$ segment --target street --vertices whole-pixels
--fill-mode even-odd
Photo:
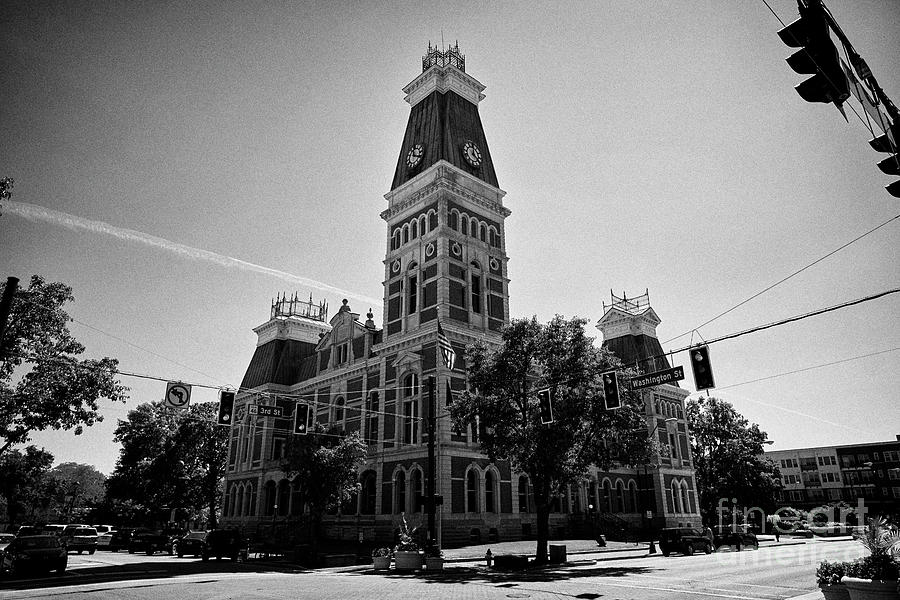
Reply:
[[[722,598],[745,600],[778,600],[803,596],[816,591],[815,568],[822,559],[845,560],[860,556],[859,543],[845,539],[836,541],[812,540],[805,543],[766,545],[755,551],[720,552],[710,555],[670,556],[617,553],[574,554],[567,565],[519,573],[488,572],[482,561],[447,563],[444,573],[424,574],[375,573],[370,567],[352,567],[307,571],[261,561],[234,563],[227,561],[202,563],[199,559],[100,552],[94,555],[70,555],[70,571],[63,577],[50,576],[0,583],[0,600],[29,598],[118,599],[195,598],[199,600],[225,599],[302,598],[330,599],[365,598],[417,599],[430,596],[438,598],[614,598],[620,600]]]

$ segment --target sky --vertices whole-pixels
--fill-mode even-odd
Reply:
[[[793,72],[784,60],[792,52],[775,33],[798,15],[795,0],[647,2],[49,2],[12,0],[0,12],[0,175],[14,178],[13,198],[0,209],[0,276],[28,281],[32,273],[73,286],[70,330],[86,347],[85,358],[116,357],[123,372],[197,384],[191,402],[216,401],[216,386],[239,385],[257,342],[252,329],[268,320],[271,299],[284,292],[329,302],[331,317],[346,297],[355,313],[373,310],[380,324],[387,230],[381,219],[409,114],[402,88],[419,74],[428,43],[459,43],[469,74],[488,87],[479,109],[505,203],[512,317],[583,316],[592,334],[612,291],[632,297],[648,291],[663,347],[668,351],[900,287],[900,203],[882,188],[894,179],[879,172],[858,102],[848,102],[847,122],[832,105],[805,103],[792,88],[806,77]],[[900,431],[900,293],[713,344],[710,351],[719,396],[768,433],[775,449],[893,440]],[[895,0],[827,0],[830,11],[895,103],[899,103],[900,7]],[[123,375],[131,391],[127,404],[100,403],[104,421],[77,437],[70,431],[38,433],[32,439],[62,461],[89,463],[109,475],[119,453],[112,432],[130,408],[164,397],[165,381]],[[741,303],[815,261],[819,262],[746,303]],[[674,353],[674,364],[688,366],[687,354]],[[683,386],[694,392],[689,367]]]

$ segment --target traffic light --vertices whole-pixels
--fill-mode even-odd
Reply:
[[[541,423],[546,425],[551,423],[554,421],[552,409],[552,393],[551,388],[546,388],[538,391],[539,409]]]
[[[609,371],[602,374],[604,397],[604,403],[607,410],[617,409],[621,407],[621,401],[616,373],[615,371]]]
[[[886,174],[893,175],[900,175],[900,155],[898,155],[898,141],[900,141],[900,124],[895,123],[887,128],[887,132],[880,136],[876,137],[869,142],[872,148],[879,152],[892,154],[877,164],[879,169]],[[893,196],[900,198],[900,179],[886,186],[887,191]]]
[[[220,425],[231,426],[233,419],[233,411],[234,407],[235,393],[232,391],[221,390],[219,394],[219,405],[217,419],[217,424]]]
[[[294,411],[294,416],[293,433],[297,435],[307,435],[308,429],[309,405],[304,402],[297,402]]]
[[[692,367],[696,390],[699,391],[715,387],[713,373],[709,357],[709,348],[705,345],[693,347],[689,350],[690,360]]]
[[[840,62],[838,52],[829,35],[829,26],[821,0],[806,0],[806,4],[798,2],[800,18],[779,31],[778,35],[787,46],[800,49],[785,60],[796,73],[814,75],[795,87],[800,96],[808,102],[834,103],[838,108],[850,96],[849,84]]]

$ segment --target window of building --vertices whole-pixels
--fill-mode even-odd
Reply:
[[[473,470],[469,470],[466,477],[466,512],[478,512],[478,481],[476,472]]]
[[[409,374],[404,378],[402,391],[403,403],[403,443],[408,444],[419,444],[419,400],[418,393],[419,389],[418,375],[414,374]]]
[[[490,470],[485,473],[484,481],[485,479],[485,512],[496,512],[495,497],[495,478],[493,473]]]
[[[409,277],[408,294],[409,298],[408,307],[408,314],[414,314],[417,310],[417,305],[418,287],[417,276],[414,275]]]
[[[361,501],[360,510],[361,514],[375,514],[376,510],[376,473],[372,471],[366,471],[362,476],[360,481],[361,493]]]
[[[394,485],[394,495],[395,499],[393,512],[396,514],[406,511],[406,479],[405,472],[401,471],[398,471],[395,478]]]
[[[378,429],[379,395],[378,391],[371,391],[368,396],[366,409],[367,413],[366,428],[366,434],[369,445],[378,443]]]
[[[284,457],[284,446],[285,442],[284,438],[279,437],[275,437],[273,440],[272,456],[270,457],[274,460],[280,459]]]
[[[518,493],[519,513],[526,513],[530,512],[529,507],[529,484],[527,476],[521,474],[518,479]]]
[[[423,498],[424,500],[423,479],[421,470],[416,469],[412,473],[410,480],[411,486],[411,492],[412,508],[411,512],[422,512],[424,507]]]
[[[470,287],[471,293],[471,308],[474,313],[482,313],[482,287],[481,283],[482,281],[480,272],[473,269],[471,276],[471,283]]]
[[[335,356],[336,364],[342,364],[346,363],[349,359],[349,343],[345,343],[336,347],[336,352]]]
[[[343,397],[338,397],[335,401],[333,422],[339,425],[343,425],[345,415],[344,404],[345,406],[345,401]]]

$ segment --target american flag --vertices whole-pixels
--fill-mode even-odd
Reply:
[[[452,370],[455,363],[456,354],[449,340],[446,336],[441,326],[439,320],[437,329],[438,335],[438,346],[447,368]]]

